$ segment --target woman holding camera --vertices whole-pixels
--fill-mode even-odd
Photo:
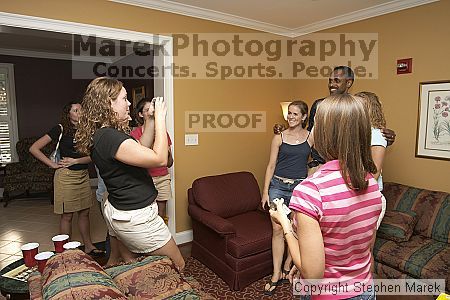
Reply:
[[[165,122],[167,108],[163,98],[157,98],[155,102],[155,132],[154,145],[152,149],[143,146],[127,134],[129,130],[128,123],[131,119],[129,109],[130,103],[127,99],[127,93],[121,82],[115,79],[104,77],[100,77],[93,80],[87,88],[82,103],[83,112],[76,135],[77,147],[81,153],[91,156],[108,190],[108,197],[103,203],[103,213],[111,238],[111,247],[118,247],[122,257],[125,261],[129,261],[140,255],[167,255],[179,269],[183,269],[185,264],[182,256],[164,221],[158,214],[158,208],[155,200],[158,193],[146,168],[159,167],[167,165],[168,146]]]
[[[322,286],[325,291],[312,295],[313,299],[353,299],[364,300],[375,299],[371,269],[371,247],[381,209],[381,196],[377,182],[372,175],[378,171],[371,157],[371,128],[369,116],[361,99],[348,94],[340,94],[328,97],[319,105],[315,119],[315,148],[326,163],[312,176],[305,180],[295,188],[289,206],[293,213],[293,218],[296,228],[294,232],[290,221],[281,210],[281,204],[277,204],[276,210],[270,210],[273,221],[282,225],[284,235],[303,284],[310,284],[314,287]],[[337,294],[330,294],[338,286],[345,286],[344,290],[339,289]],[[319,280],[312,283],[311,279]],[[364,291],[361,286],[367,287]]]
[[[131,131],[130,135],[138,141],[144,146],[151,148],[153,147],[155,126],[154,122],[155,98],[142,98],[136,106],[135,117],[139,125],[140,126]],[[147,169],[150,175],[158,192],[158,195],[156,199],[159,214],[164,220],[167,225],[168,221],[167,212],[167,202],[172,198],[171,189],[171,178],[168,170],[173,164],[173,160],[172,153],[170,149],[171,141],[169,134],[167,132],[168,146],[168,157],[167,166]],[[144,134],[145,131],[149,131],[148,133]]]

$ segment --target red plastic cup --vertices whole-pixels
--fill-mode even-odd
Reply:
[[[38,252],[39,243],[31,242],[33,243],[28,243],[22,246],[21,247],[21,248],[23,255],[25,266],[30,267],[32,267],[36,265],[36,261],[34,257]]]
[[[78,247],[82,245],[81,244],[79,241],[70,241],[72,242],[65,243],[63,246],[64,249],[67,250],[74,249],[78,249]]]
[[[63,245],[69,241],[69,235],[63,234],[59,235],[57,235],[52,238],[52,240],[54,243],[55,251],[56,253],[60,253],[64,251]]]
[[[37,262],[39,272],[42,274],[43,272],[48,259],[54,255],[54,253],[49,251],[45,251],[47,252],[43,252],[39,253],[34,257]]]

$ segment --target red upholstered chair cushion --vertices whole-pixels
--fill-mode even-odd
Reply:
[[[255,211],[260,203],[260,191],[256,180],[252,174],[248,172],[237,172],[239,173],[226,174],[214,176],[203,177],[194,181],[192,187],[196,204],[203,209],[223,218],[227,218],[250,211]]]
[[[271,249],[271,223],[266,221],[269,217],[269,216],[258,211],[255,211],[240,215],[226,219],[236,227],[236,235],[228,240],[227,247],[227,252],[235,258],[242,258],[264,252]]]

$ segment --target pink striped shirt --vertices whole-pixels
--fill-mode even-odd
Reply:
[[[348,188],[341,174],[338,159],[326,163],[312,176],[305,180],[294,189],[289,208],[304,214],[318,221],[323,236],[325,256],[324,282],[334,282],[348,286],[341,295],[335,295],[312,297],[316,299],[344,299],[360,294],[360,282],[368,283],[372,280],[371,267],[371,241],[376,229],[377,220],[381,210],[381,195],[377,182],[370,173],[366,178],[369,182],[367,189],[361,192],[357,192]]]

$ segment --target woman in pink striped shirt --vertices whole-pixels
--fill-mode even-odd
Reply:
[[[303,285],[295,284],[293,289],[302,294],[312,294],[312,299],[375,299],[372,282],[371,265],[371,242],[376,230],[377,220],[381,210],[381,194],[378,189],[378,185],[371,173],[376,173],[376,167],[372,159],[370,150],[371,134],[371,125],[361,99],[348,94],[328,96],[320,105],[315,116],[315,147],[326,162],[318,171],[295,188],[289,206],[294,213],[294,221],[296,225],[296,232],[294,232],[288,219],[282,212],[281,203],[277,207],[277,211],[271,210],[271,216],[282,225],[285,237],[295,265],[298,268]]]

